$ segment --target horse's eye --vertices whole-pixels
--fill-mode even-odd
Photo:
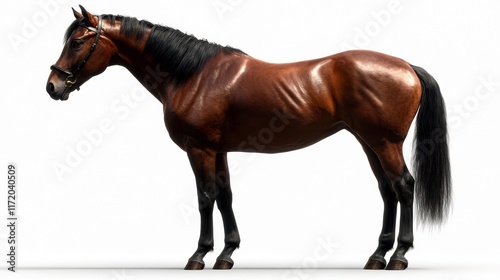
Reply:
[[[72,41],[71,45],[72,49],[76,51],[77,50],[81,49],[83,46],[83,42],[84,44],[83,40],[77,39],[76,39]]]

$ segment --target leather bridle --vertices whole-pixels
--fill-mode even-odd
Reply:
[[[50,70],[57,70],[67,75],[65,82],[66,91],[67,89],[72,87],[77,81],[77,77],[76,76],[84,66],[87,62],[94,50],[97,44],[102,31],[102,16],[98,16],[98,24],[97,28],[90,27],[81,22],[80,21],[79,26],[87,29],[88,30],[96,33],[96,36],[90,49],[88,53],[78,67],[74,71],[68,70],[56,65],[51,65]],[[79,88],[76,89],[79,90]]]

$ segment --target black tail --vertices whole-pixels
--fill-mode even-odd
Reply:
[[[416,129],[414,143],[414,152],[413,156],[415,181],[415,191],[417,208],[420,222],[432,224],[439,224],[446,220],[451,204],[452,189],[451,182],[451,176],[448,145],[448,139],[445,104],[438,84],[432,76],[426,71],[419,67],[411,66],[420,80],[422,88],[422,96],[419,110],[416,121]]]

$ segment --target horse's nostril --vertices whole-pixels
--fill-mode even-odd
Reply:
[[[48,81],[46,88],[47,92],[51,95],[53,95],[55,90],[55,87],[53,83],[49,82]]]

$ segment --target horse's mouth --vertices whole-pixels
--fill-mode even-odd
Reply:
[[[68,100],[70,93],[68,92],[64,92],[63,94],[59,95],[50,95],[51,98],[57,101],[64,101]]]
[[[70,88],[65,88],[63,92],[61,93],[49,93],[49,96],[53,99],[59,101],[64,101],[68,100],[71,93],[71,92]]]
[[[66,90],[65,90],[59,100],[64,101],[68,100],[70,95],[70,91]]]

